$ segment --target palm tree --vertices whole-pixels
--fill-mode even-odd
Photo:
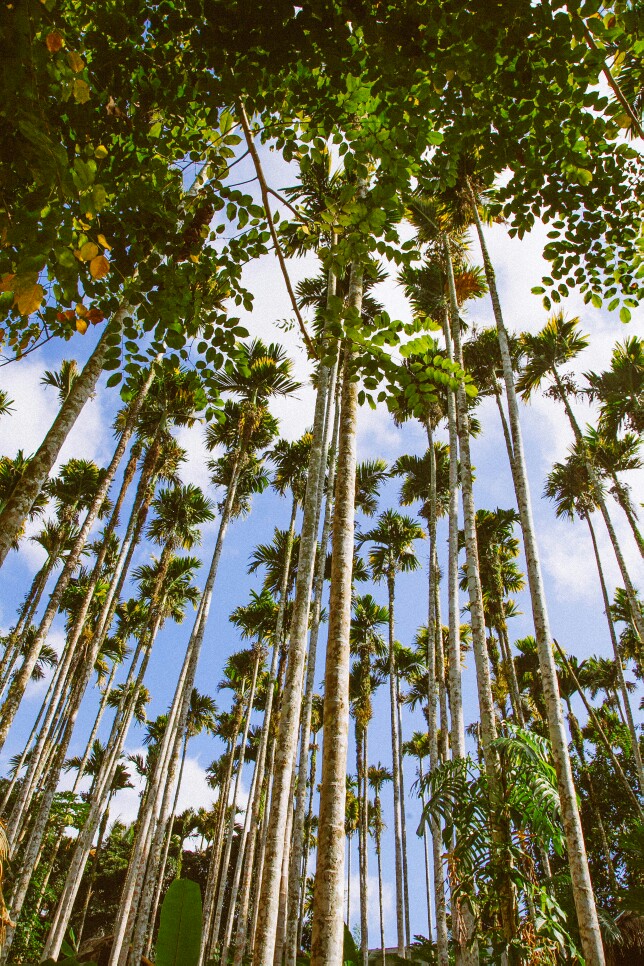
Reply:
[[[461,214],[467,222],[474,222],[482,253],[485,275],[491,299],[501,355],[514,457],[514,483],[521,523],[535,630],[548,725],[556,771],[570,866],[575,906],[581,934],[583,952],[591,966],[601,966],[603,959],[602,943],[571,768],[558,688],[557,676],[531,501],[519,413],[512,352],[499,297],[494,269],[487,246],[480,211],[480,188],[466,173],[459,187]]]
[[[199,616],[195,631],[198,650],[204,632],[224,536],[235,506],[237,484],[248,456],[268,446],[276,432],[276,424],[268,414],[267,403],[272,396],[287,396],[296,391],[300,385],[292,379],[292,364],[278,345],[265,346],[260,340],[239,346],[239,365],[222,374],[220,378],[221,388],[236,394],[240,400],[235,406],[236,420],[230,424],[230,435],[226,436],[227,430],[225,424],[221,434],[214,437],[211,427],[207,441],[226,444],[231,464],[231,475],[223,507],[219,531],[202,601],[203,616]],[[209,893],[204,898],[204,925],[201,955],[201,963],[206,953],[214,896],[214,882]]]
[[[358,396],[358,383],[354,380],[352,347],[347,340],[344,350],[338,456],[333,525],[333,540],[328,637],[325,668],[324,703],[325,734],[324,738],[319,819],[318,853],[313,912],[311,959],[312,966],[339,961],[342,955],[343,939],[342,907],[344,850],[344,838],[335,832],[343,825],[349,724],[350,626],[352,599],[356,473],[356,447]],[[347,302],[349,314],[361,319],[364,284],[363,264],[353,261]],[[360,182],[357,191],[358,200],[364,197],[366,186]]]
[[[199,539],[199,528],[214,516],[212,504],[196,486],[177,486],[162,489],[154,504],[155,516],[148,529],[149,536],[156,543],[164,547],[153,572],[143,568],[136,575],[143,586],[152,577],[152,584],[148,586],[149,612],[147,619],[147,632],[148,644],[146,658],[139,668],[135,690],[140,685],[152,644],[160,627],[168,615],[182,620],[186,601],[196,602],[191,586],[192,575],[198,563],[194,558],[181,558],[175,563],[174,550],[180,547],[190,549]],[[151,778],[150,792],[134,844],[130,869],[141,861],[145,851],[146,839],[163,776],[162,765],[166,762],[157,762],[155,773]],[[74,878],[68,878],[68,887],[58,906],[57,918],[48,938],[47,948],[58,954],[77,888]],[[131,699],[127,707],[121,707],[113,725],[112,733],[114,744],[122,743],[134,709]],[[124,888],[122,903],[129,910],[133,897],[129,892],[133,884],[130,876]],[[82,871],[86,857],[83,852],[87,847],[84,841],[75,858],[77,867]],[[164,750],[166,754],[176,717],[176,712],[164,738]],[[179,688],[183,682],[180,674]]]
[[[275,603],[271,595],[265,591],[259,595],[252,591],[249,604],[236,609],[230,616],[231,622],[240,629],[242,638],[253,639],[252,657],[253,661],[244,729],[240,745],[240,757],[232,799],[232,815],[236,814],[239,791],[252,712],[255,702],[258,677],[265,658],[265,642],[271,639],[275,633]],[[210,943],[210,951],[214,950],[218,943],[222,911],[234,830],[234,823],[231,819],[228,829],[223,855],[220,860],[221,878],[215,910]],[[241,869],[241,860],[243,856],[243,841],[241,841],[238,862],[233,873],[230,906],[231,915],[234,908]],[[228,946],[224,936],[224,946]]]
[[[375,841],[378,871],[379,909],[380,919],[380,941],[383,966],[386,966],[383,906],[382,871],[381,849],[382,833],[385,827],[382,818],[381,791],[384,784],[389,781],[393,781],[393,773],[379,762],[377,766],[370,766],[368,770],[368,782],[374,793],[374,802],[371,812],[373,833]]]
[[[644,415],[642,397],[644,386],[644,340],[637,336],[629,336],[621,343],[617,343],[613,350],[610,367],[607,371],[598,374],[590,372],[583,375],[589,384],[588,394],[591,398],[598,400],[600,407],[600,429],[612,437],[625,426],[629,427],[634,434],[639,435],[644,429]]]
[[[596,478],[590,480],[585,456],[575,447],[570,454],[566,463],[556,463],[548,477],[544,491],[545,495],[555,502],[557,517],[564,517],[573,520],[576,514],[587,523],[591,538],[609,631],[621,694],[631,739],[631,748],[636,767],[641,794],[644,793],[644,772],[639,746],[639,739],[635,725],[623,671],[622,659],[612,617],[610,601],[595,532],[591,517],[599,502],[597,489],[601,485]]]
[[[308,468],[313,440],[312,434],[308,431],[293,444],[282,440],[272,449],[271,458],[276,468],[272,486],[282,495],[290,488],[292,495],[291,517],[288,532],[275,530],[275,539],[269,547],[257,547],[251,557],[249,572],[261,565],[266,567],[264,586],[279,593],[279,606],[269,678],[268,695],[254,778],[254,793],[250,818],[252,833],[245,867],[234,952],[234,964],[240,963],[246,943],[246,931],[253,864],[258,837],[262,790],[271,722],[278,660],[284,634],[287,602],[296,582],[297,566],[291,562],[299,558],[300,543],[295,534],[295,520],[298,507],[303,504],[306,494],[306,472]],[[300,814],[302,803],[299,796],[293,824],[292,863],[298,862],[297,854],[301,847],[303,828]],[[285,940],[287,951],[291,948],[293,927],[289,916]],[[289,902],[291,902],[293,882],[289,880]],[[306,698],[302,717],[306,720]]]
[[[405,956],[405,906],[403,890],[402,804],[401,799],[399,761],[401,737],[398,730],[396,673],[395,664],[395,580],[398,573],[418,570],[420,565],[413,549],[414,542],[425,535],[419,524],[410,517],[386,509],[379,518],[376,527],[369,531],[358,535],[358,545],[372,544],[368,557],[373,578],[377,581],[386,581],[388,593],[389,625],[389,670],[392,750],[394,797],[394,818],[398,944],[399,955]]]
[[[41,384],[47,387],[57,388],[59,399],[62,405],[72,392],[80,376],[80,372],[76,360],[62,360],[59,370],[46,370],[40,380]]]
[[[9,398],[8,393],[4,390],[0,390],[0,416],[7,415],[14,411],[13,409],[14,401]]]
[[[638,450],[641,444],[640,437],[632,433],[626,433],[619,438],[588,426],[583,439],[586,451],[599,477],[612,480],[611,492],[624,511],[641,554],[644,556],[644,538],[639,530],[637,513],[633,504],[629,488],[616,474],[639,469],[643,466]]]
[[[425,806],[423,760],[429,756],[429,738],[428,733],[414,732],[409,740],[403,743],[403,753],[415,757],[418,762],[419,793],[421,800],[421,804],[424,814]],[[432,933],[431,897],[429,862],[426,826],[423,822],[423,837],[425,872],[428,926],[428,937],[431,941]]]
[[[23,450],[19,449],[13,459],[3,455],[0,459],[0,513],[9,502],[27,472],[31,462],[31,458],[25,456]],[[17,549],[24,532],[26,522],[34,520],[43,513],[49,501],[49,495],[45,487],[33,503],[20,528],[18,528],[11,543],[10,549]]]
[[[388,624],[389,614],[386,608],[378,605],[371,595],[357,596],[354,602],[350,642],[351,651],[355,658],[352,668],[350,690],[356,735],[356,761],[360,873],[361,949],[364,964],[368,959],[368,825],[369,821],[367,772],[368,766],[368,726],[373,714],[371,694],[382,680],[374,671],[372,664],[374,658],[382,658],[386,653],[386,644],[379,630],[381,626]]]
[[[553,380],[553,394],[563,403],[576,442],[580,445],[588,468],[589,480],[596,482],[597,475],[583,438],[582,432],[572,410],[569,399],[570,392],[576,392],[576,387],[570,378],[561,374],[560,368],[579,354],[588,344],[588,338],[579,332],[579,318],[565,319],[562,312],[551,317],[544,328],[537,335],[525,334],[520,338],[525,359],[523,372],[517,386],[524,399],[528,399],[534,390],[547,379]],[[598,505],[607,528],[633,612],[633,617],[640,636],[644,641],[644,627],[636,601],[636,592],[629,575],[601,487],[597,487]]]
[[[284,846],[291,801],[291,786],[297,745],[302,699],[305,655],[309,621],[310,594],[314,568],[324,471],[326,467],[328,434],[327,397],[333,400],[334,392],[329,368],[321,363],[317,375],[317,390],[306,492],[304,500],[296,585],[290,631],[289,654],[278,733],[275,744],[271,801],[267,816],[266,841],[262,857],[263,865],[258,905],[259,913],[254,938],[254,958],[259,966],[272,966],[279,918],[279,888],[282,874]],[[331,271],[329,281],[329,297],[335,293],[335,276]],[[242,954],[237,942],[236,959]]]
[[[156,878],[154,897],[149,918],[149,931],[145,955],[149,958],[157,912],[164,883],[167,860],[176,818],[176,811],[181,787],[189,740],[205,731],[211,735],[216,734],[217,727],[216,720],[217,708],[213,698],[193,688],[191,695],[186,730],[184,735],[177,781],[169,817],[166,822],[165,843]],[[181,839],[180,848],[183,841],[184,835]]]
[[[478,510],[476,514],[477,539],[479,551],[479,565],[483,597],[486,625],[495,631],[501,651],[505,673],[508,680],[512,706],[517,723],[523,728],[524,721],[518,684],[507,629],[507,617],[515,612],[513,602],[506,599],[507,595],[521,591],[524,585],[523,576],[514,562],[519,552],[518,540],[514,536],[514,525],[520,519],[513,509],[503,510],[498,508],[494,511]],[[467,564],[463,569],[461,586],[464,587],[467,581]]]
[[[93,523],[105,511],[107,494],[136,425],[138,416],[154,378],[154,370],[152,366],[138,391],[133,403],[129,408],[128,416],[121,432],[109,466],[98,474],[92,500],[88,505],[88,510],[55,588],[50,599],[33,646],[33,655],[24,661],[20,672],[13,684],[3,708],[2,720],[0,724],[0,746],[4,743],[9,728],[13,720],[29,676],[31,662],[36,660],[37,652],[43,644],[59,607],[62,597],[76,567],[86,543]],[[82,381],[82,377],[78,378],[76,386]],[[90,603],[91,593],[86,605]]]

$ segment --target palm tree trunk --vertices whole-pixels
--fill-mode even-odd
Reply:
[[[54,959],[58,957],[71,917],[75,900],[82,881],[82,877],[96,831],[100,827],[101,817],[107,811],[115,768],[119,761],[134,713],[138,695],[147,667],[157,628],[153,628],[150,638],[137,673],[136,665],[144,646],[141,639],[135,651],[124,687],[120,705],[116,712],[99,771],[94,782],[89,813],[78,835],[57,906],[46,941],[43,956]]]
[[[234,945],[233,960],[234,966],[240,966],[244,955],[248,933],[249,911],[255,854],[258,835],[260,831],[260,818],[270,731],[272,720],[278,658],[282,639],[282,631],[286,598],[280,593],[280,608],[282,612],[282,621],[280,627],[280,614],[278,613],[275,641],[269,677],[268,696],[258,751],[254,780],[255,784],[252,796],[247,808],[250,812],[250,839],[246,853],[243,878],[241,888],[241,902],[237,917],[237,928]],[[290,568],[290,559],[285,561],[285,575]],[[268,770],[268,776],[272,771],[272,754]],[[256,882],[262,881],[259,876]],[[285,593],[285,587],[283,583],[282,588]]]
[[[468,182],[476,226],[484,263],[484,268],[492,303],[503,367],[515,465],[515,486],[522,531],[543,691],[547,712],[549,733],[557,776],[563,823],[566,837],[574,900],[580,931],[582,950],[588,966],[604,966],[604,953],[571,768],[564,726],[546,602],[535,530],[510,349],[499,298],[494,270],[488,252],[475,194]]]
[[[639,530],[638,519],[631,500],[628,487],[623,484],[617,477],[616,472],[610,472],[610,476],[613,482],[611,489],[612,493],[624,512],[632,531],[641,556],[644,557],[644,538]]]
[[[362,746],[362,789],[358,791],[361,798],[361,813],[360,832],[361,836],[360,891],[360,925],[361,947],[363,966],[368,966],[369,945],[368,938],[368,838],[369,816],[368,789],[368,725],[365,725]]]
[[[256,838],[257,844],[256,885],[254,889],[250,916],[249,921],[251,926],[248,936],[247,945],[249,953],[253,949],[257,932],[261,894],[261,884],[263,880],[263,871],[266,852],[270,811],[270,803],[276,746],[276,740],[272,739],[270,748],[265,785],[265,798],[261,824],[257,831]]]
[[[639,815],[644,819],[644,812],[614,752],[611,744],[592,706],[588,700],[581,684],[570,662],[555,638],[554,640],[555,645],[567,670],[575,684],[577,690],[591,721],[596,729],[600,739],[605,748],[625,791]]]
[[[233,927],[238,918],[239,888],[241,877],[247,858],[247,849],[252,807],[257,792],[258,782],[258,761],[256,757],[247,804],[246,806],[233,878],[230,891],[230,899],[222,943],[221,962],[227,963]]]
[[[626,593],[631,609],[633,622],[641,640],[644,642],[644,622],[635,589],[632,583],[608,509],[602,488],[591,460],[586,456],[585,463],[589,479],[595,490],[595,498],[602,514],[624,583]],[[583,435],[572,410],[568,397],[556,367],[553,366],[552,370],[559,395],[563,404],[576,441],[583,448]]]
[[[43,442],[33,457],[20,482],[0,515],[0,566],[2,566],[49,474],[69,433],[86,403],[92,396],[103,368],[111,337],[120,330],[129,309],[129,305],[121,305],[110,322],[105,328],[94,350],[60,409]]]
[[[63,595],[76,568],[94,522],[104,502],[136,425],[137,418],[154,378],[154,370],[152,366],[149,374],[128,414],[127,420],[110,462],[63,568],[30,651],[12,684],[2,708],[2,716],[0,722],[0,747],[3,746],[30,677],[55,616],[58,611]],[[99,553],[88,589],[66,645],[71,651],[76,647],[93,595],[95,586],[107,552],[108,541],[105,539]],[[110,522],[112,530],[116,522],[114,516]],[[121,493],[120,499],[124,498],[125,493]]]
[[[428,931],[427,935],[430,942],[432,941],[433,928],[432,924],[431,903],[431,895],[430,876],[427,831],[426,823],[423,823],[423,839],[424,857],[425,877],[427,908],[427,913]],[[419,755],[419,791],[421,803],[421,807],[424,815],[426,805],[424,793],[424,777],[422,763],[422,755]]]
[[[221,866],[221,874],[213,924],[209,958],[213,957],[219,938],[220,926],[227,881],[228,869],[235,827],[235,817],[244,762],[250,722],[255,696],[257,678],[261,657],[261,650],[258,646],[256,651],[245,722],[240,746],[239,761],[233,793],[231,819],[229,825]]]
[[[344,876],[344,827],[346,796],[346,775],[349,726],[349,644],[351,613],[354,540],[358,383],[351,379],[352,353],[347,345],[344,360],[338,460],[335,498],[328,638],[325,670],[324,731],[316,880],[313,907],[311,966],[324,966],[342,962],[343,938],[342,904]],[[354,263],[351,270],[348,302],[350,309],[361,315],[363,291],[363,269]]]
[[[409,898],[408,875],[407,848],[406,821],[403,746],[403,736],[401,707],[402,703],[399,677],[396,673],[396,710],[398,733],[398,760],[397,764],[399,776],[400,799],[401,835],[401,852],[403,879],[403,889],[405,932],[405,941],[408,948],[411,944],[411,939],[409,915]]]
[[[99,828],[99,832],[86,893],[81,915],[76,933],[76,938],[77,948],[80,949],[86,920],[97,874],[100,857],[100,852],[106,831],[109,818],[109,802],[105,809]]]
[[[152,906],[149,921],[149,929],[144,956],[149,959],[151,951],[155,925],[165,877],[174,821],[176,815],[183,778],[189,735],[186,729],[183,739],[179,772],[172,807],[165,828],[164,850],[159,867]],[[179,845],[180,855],[183,847],[183,840]]]
[[[378,880],[379,906],[380,938],[380,942],[383,966],[386,966],[385,940],[384,927],[383,896],[382,868],[381,847],[381,837],[380,832],[377,828],[376,833],[376,847]],[[380,802],[376,797],[376,809],[379,820],[380,814]]]
[[[321,365],[319,369],[318,389],[315,410],[312,442],[300,541],[300,549],[289,645],[289,656],[278,737],[276,741],[274,770],[267,836],[254,955],[255,966],[273,966],[273,959],[278,916],[279,892],[286,825],[290,806],[291,781],[297,748],[303,687],[303,675],[306,651],[311,593],[319,520],[319,493],[323,483],[326,466],[326,453],[323,448],[326,404],[330,370]],[[329,273],[329,299],[335,290],[335,277]]]
[[[56,556],[50,554],[46,562],[35,576],[20,612],[16,626],[9,636],[7,642],[0,666],[0,695],[3,694],[9,682],[15,666],[21,655],[24,634],[29,627],[39,604],[50,574],[56,564]]]
[[[37,814],[34,819],[26,846],[21,851],[21,867],[14,886],[11,905],[11,918],[16,922],[20,916],[41,850],[46,829],[48,823],[61,769],[65,758],[80,705],[83,691],[83,680],[81,679],[74,691],[61,739],[57,745],[52,764],[48,772]],[[14,927],[8,927],[5,944],[0,955],[0,963],[5,964],[7,960],[15,932]]]
[[[456,394],[459,450],[461,465],[461,487],[463,510],[467,576],[472,634],[485,764],[491,796],[492,833],[502,878],[501,895],[501,919],[503,935],[507,943],[513,940],[516,930],[516,911],[512,884],[504,865],[505,844],[509,838],[509,828],[504,808],[498,756],[493,744],[497,735],[486,636],[482,591],[479,569],[472,467],[470,451],[470,429],[467,399],[464,384],[460,381]],[[445,337],[450,356],[452,339],[454,359],[462,369],[463,364],[459,314],[449,242],[445,243],[446,266],[450,297],[449,330],[446,324]]]
[[[134,928],[144,882],[145,866],[150,854],[154,830],[162,805],[165,780],[170,764],[177,734],[177,725],[182,709],[185,684],[193,667],[194,643],[191,636],[182,667],[152,776],[149,782],[146,801],[142,806],[139,816],[139,823],[115,924],[114,937],[110,958],[110,966],[125,966],[128,959],[129,944]]]
[[[591,774],[587,764],[583,743],[583,737],[577,720],[573,712],[570,699],[566,697],[566,702],[568,710],[568,720],[572,739],[579,758],[581,770],[586,782],[588,794],[588,799],[599,834],[612,888],[616,892],[620,891],[616,876],[609,844],[597,799]]]
[[[282,966],[285,940],[286,940],[286,924],[289,883],[290,851],[289,846],[292,838],[293,808],[289,809],[285,835],[285,840],[283,849],[282,866],[279,895],[278,919],[273,966]],[[294,768],[291,781],[294,787],[296,780],[296,773]]]
[[[304,845],[300,878],[300,900],[298,916],[298,928],[297,947],[301,949],[302,932],[304,917],[304,906],[306,894],[306,887],[310,846],[310,836],[313,813],[313,799],[317,769],[317,752],[316,735],[312,735],[310,769],[308,782],[309,792],[304,841]]]
[[[394,838],[396,901],[396,912],[398,955],[404,958],[405,954],[404,893],[403,877],[401,811],[402,806],[401,799],[399,760],[400,750],[400,736],[398,730],[396,688],[396,677],[394,645],[395,641],[395,613],[394,609],[395,599],[394,579],[392,574],[388,580],[389,620],[389,671],[390,711],[394,805]]]
[[[351,892],[351,834],[347,834],[347,882],[346,899],[347,903],[346,920],[346,926],[350,929]]]
[[[87,741],[84,753],[78,768],[76,778],[72,790],[72,794],[76,794],[81,781],[84,775],[85,771],[92,749],[95,740],[106,709],[116,672],[119,664],[114,659],[109,676],[102,692],[98,710],[96,714],[90,735]]]
[[[336,392],[337,360],[330,375],[322,452],[326,454],[330,412],[334,413],[330,447],[325,512],[321,539],[317,554],[313,590],[313,598],[310,634],[303,705],[301,715],[301,732],[297,782],[298,792],[293,823],[293,833],[291,849],[286,945],[285,950],[285,966],[295,966],[298,948],[298,920],[297,911],[300,907],[301,887],[299,875],[302,864],[304,840],[305,806],[306,800],[305,793],[308,764],[308,748],[310,735],[320,621],[328,543],[331,529],[339,424],[339,406]]]

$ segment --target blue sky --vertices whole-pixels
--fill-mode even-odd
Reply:
[[[562,645],[581,659],[591,654],[611,655],[589,536],[584,526],[556,520],[552,506],[541,497],[545,476],[571,443],[571,432],[560,406],[538,395],[521,413],[552,631]],[[260,590],[261,577],[247,575],[247,562],[254,545],[271,540],[274,526],[287,527],[290,503],[268,490],[255,500],[252,516],[231,526],[223,553],[197,680],[199,689],[216,696],[219,707],[226,707],[228,696],[215,690],[227,656],[244,645],[227,619],[234,608],[247,602],[250,589]],[[92,330],[66,344],[55,341],[23,360],[0,369],[0,384],[15,401],[15,414],[0,421],[0,453],[13,456],[19,447],[29,453],[36,449],[57,409],[56,392],[39,385],[42,372],[73,356],[82,364],[98,334]],[[275,323],[293,316],[276,258],[269,256],[245,270],[245,282],[255,295],[254,311],[241,316],[251,334],[285,345],[294,358],[296,373],[304,385],[295,398],[278,402],[271,408],[280,419],[282,435],[295,440],[312,421],[313,397],[308,366],[295,331],[284,332]],[[539,283],[546,267],[541,256],[546,229],[539,225],[525,240],[511,239],[501,224],[488,230],[490,250],[496,269],[508,329],[538,331],[548,316],[530,287]],[[478,409],[484,433],[472,443],[477,508],[511,507],[515,505],[503,439],[494,403],[485,400]],[[107,463],[112,449],[111,421],[119,402],[114,390],[105,390],[103,380],[95,398],[88,404],[61,453],[60,463],[75,455]],[[427,441],[419,425],[394,426],[383,406],[374,412],[365,407],[359,417],[359,459],[382,457],[390,464],[403,452],[423,453]],[[580,372],[608,366],[613,342],[639,330],[643,312],[636,311],[629,326],[622,325],[616,315],[585,306],[575,292],[562,307],[569,316],[579,315],[592,343],[579,359]],[[151,718],[167,709],[193,619],[190,613],[182,626],[167,625],[156,643],[146,682],[153,695],[148,714]],[[0,590],[0,627],[6,630],[42,558],[40,548],[26,539],[20,554],[12,554],[3,569]],[[397,638],[410,644],[419,625],[426,621],[426,544],[417,546],[424,570],[399,577],[397,588]],[[213,797],[204,780],[204,768],[224,750],[216,739],[200,738],[192,740],[179,807],[208,805]],[[412,933],[426,933],[422,845],[415,835],[421,810],[417,798],[407,795]],[[202,426],[178,432],[178,440],[190,453],[183,480],[209,488]],[[5,749],[3,763],[21,748],[47,686],[31,685]],[[377,696],[370,740],[373,761],[390,762],[387,691],[384,687]],[[611,502],[611,511],[635,585],[644,586],[644,568],[621,510]],[[376,292],[392,317],[409,318],[409,309],[392,272]],[[393,907],[393,861],[390,847],[385,846],[384,863],[387,943],[395,942]],[[86,695],[70,753],[81,751],[96,707],[96,691]],[[278,188],[294,183],[293,173],[266,151],[264,155],[268,182]],[[472,659],[463,673],[466,725],[478,718]],[[516,598],[522,612],[510,625],[511,640],[533,633],[528,599],[524,592]],[[602,524],[597,529],[610,590],[622,582]],[[117,795],[112,814],[131,821],[137,808],[138,790]],[[482,328],[493,321],[488,298],[472,304],[468,317]],[[293,260],[289,266],[293,283],[317,271],[314,257]],[[377,893],[375,889],[375,854],[370,855],[372,945],[377,937]],[[381,509],[396,505],[400,482],[393,480],[382,489]],[[199,554],[207,562],[213,549],[217,521],[207,527]],[[422,726],[421,715],[405,712],[404,739]],[[638,503],[644,492],[644,474],[641,470],[628,479]],[[144,731],[134,727],[127,742],[127,751],[140,749]],[[352,926],[358,921],[358,889],[355,875],[352,884]],[[439,526],[439,553],[444,566],[446,555],[446,526]],[[237,181],[253,176],[248,160],[237,165]],[[62,647],[62,621],[55,622],[51,642]],[[592,409],[575,403],[581,422],[592,420]],[[365,587],[385,604],[384,586]],[[147,560],[149,547],[140,547],[134,566]],[[318,660],[317,681],[323,682],[323,645]],[[414,780],[414,766],[406,763],[407,789]],[[390,807],[391,789],[385,791],[385,810]],[[471,260],[480,262],[473,244]],[[244,787],[250,785],[250,773],[244,775]],[[353,771],[353,746],[348,760]],[[355,853],[351,869],[358,872]]]

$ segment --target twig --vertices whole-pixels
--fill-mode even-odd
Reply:
[[[254,143],[246,113],[242,101],[237,101],[237,108],[248,146],[254,163],[261,189],[263,204],[266,214],[267,220],[288,293],[301,331],[307,347],[312,357],[319,358],[317,353],[303,321],[291,283],[282,249],[280,245],[270,208],[268,195],[270,190],[266,182],[257,150]]]
[[[644,131],[641,126],[640,122],[622,91],[617,81],[613,76],[605,60],[602,55],[602,69],[607,81],[620,104],[624,109],[639,137],[644,139]],[[586,40],[589,47],[596,52],[600,51],[586,23],[580,17],[583,27]]]

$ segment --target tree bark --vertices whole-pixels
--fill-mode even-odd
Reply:
[[[290,802],[291,779],[296,755],[303,687],[303,675],[319,517],[319,488],[323,485],[326,455],[323,450],[323,439],[329,372],[322,364],[319,369],[319,376],[313,430],[313,435],[300,541],[300,549],[283,701],[276,747],[270,810],[268,817],[267,838],[253,960],[255,966],[273,966],[273,961],[278,915],[279,891],[286,826]]]
[[[349,645],[351,614],[354,541],[358,384],[351,371],[352,353],[347,345],[344,362],[340,432],[333,527],[333,540],[328,638],[325,671],[324,727],[317,863],[313,911],[311,966],[338,966],[342,963],[343,941],[344,826],[346,795],[346,776],[349,722]],[[349,307],[360,315],[362,308],[363,284],[362,268],[354,263],[352,267],[349,292]]]
[[[503,319],[494,270],[490,259],[474,192],[469,184],[471,200],[496,324],[502,361],[515,463],[515,486],[522,531],[543,691],[547,712],[549,732],[557,778],[575,905],[580,931],[582,950],[588,966],[605,966],[604,953],[571,768],[563,719],[546,602],[533,517],[514,378],[507,332]]]
[[[337,361],[330,374],[330,382],[327,398],[327,414],[325,422],[325,436],[322,453],[326,454],[330,412],[334,412],[329,461],[325,512],[321,540],[317,551],[316,568],[314,579],[311,624],[303,705],[301,715],[302,720],[298,769],[298,792],[294,817],[289,878],[287,929],[285,948],[285,966],[295,966],[297,956],[298,930],[301,889],[300,876],[304,844],[304,832],[309,738],[311,725],[320,620],[328,544],[331,527],[339,426],[339,407],[336,391]]]

